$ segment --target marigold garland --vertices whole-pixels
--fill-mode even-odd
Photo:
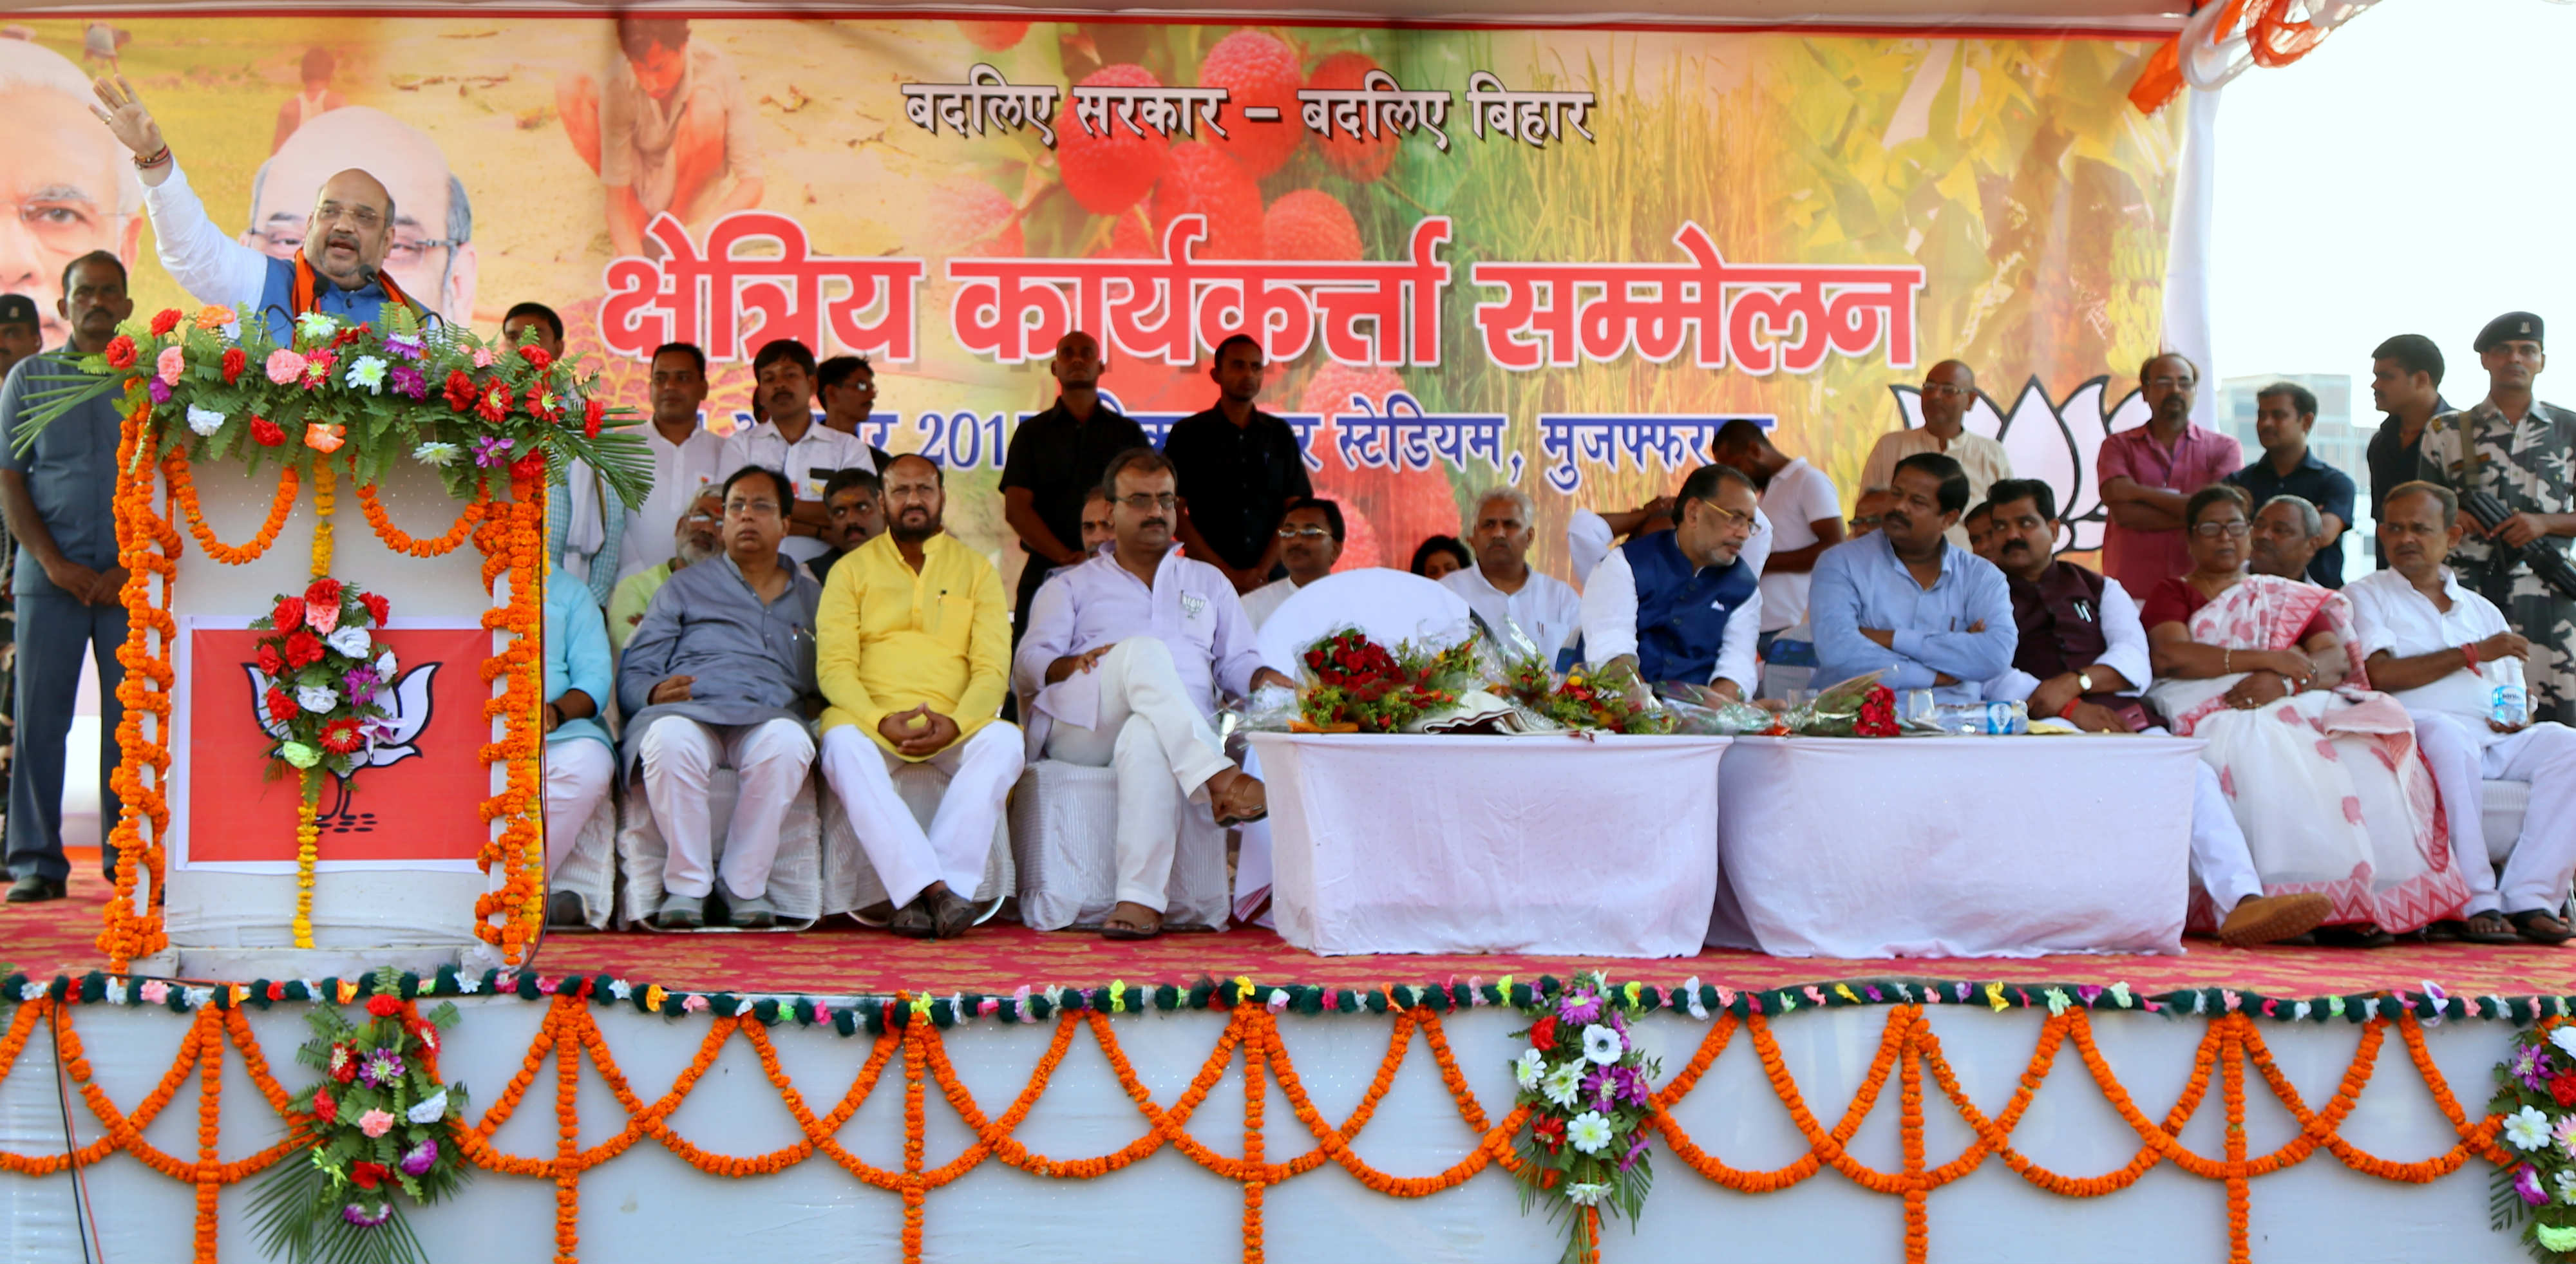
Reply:
[[[291,514],[301,486],[294,465],[283,466],[267,518],[248,543],[240,546],[225,545],[204,520],[189,461],[184,449],[175,449],[162,462],[162,472],[172,498],[186,522],[190,532],[210,559],[226,565],[245,565],[265,555]]]
[[[541,810],[542,578],[541,557],[545,527],[545,488],[536,471],[513,470],[512,502],[481,515],[473,537],[485,556],[483,573],[487,591],[504,575],[508,581],[508,603],[484,612],[484,627],[509,634],[507,647],[481,664],[484,682],[506,678],[501,696],[485,700],[483,716],[502,720],[504,739],[480,747],[484,762],[507,761],[504,790],[485,800],[480,813],[486,822],[501,821],[501,832],[479,849],[478,864],[498,879],[498,888],[477,898],[475,931],[479,938],[502,947],[505,965],[520,965],[542,919],[544,886]]]

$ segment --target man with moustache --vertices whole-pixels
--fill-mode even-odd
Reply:
[[[2488,662],[2529,657],[2531,642],[2511,630],[2498,606],[2459,584],[2443,560],[2465,533],[2455,494],[2429,482],[2409,482],[2394,488],[2380,508],[2379,528],[2392,568],[2361,578],[2346,588],[2371,685],[2406,704],[2421,748],[2442,793],[2452,831],[2452,853],[2471,889],[2464,921],[2434,922],[2426,936],[2486,943],[2565,943],[2572,933],[2562,914],[2576,867],[2576,731],[2551,721],[2508,727],[2493,720],[2491,684],[2480,671]],[[2485,781],[2526,781],[2530,796],[2520,836],[2511,842],[2499,877],[2492,858],[2498,849],[2482,833]]]
[[[136,157],[161,262],[179,284],[202,304],[252,307],[281,346],[292,340],[291,322],[299,315],[319,312],[349,324],[382,323],[386,304],[408,308],[425,321],[430,313],[383,268],[396,236],[397,208],[383,181],[359,168],[344,169],[321,183],[293,258],[272,258],[223,234],[208,217],[147,108],[123,76],[96,81],[94,113]]]
[[[2514,629],[2532,643],[2526,674],[2534,720],[2576,723],[2576,658],[2571,658],[2571,640],[2576,640],[2576,601],[2536,577],[2521,553],[2532,542],[2563,554],[2576,530],[2576,469],[2568,455],[2576,449],[2576,412],[2536,400],[2533,383],[2546,364],[2542,318],[2524,311],[2497,317],[2481,331],[2474,345],[2491,382],[2486,398],[2467,410],[2438,416],[2426,427],[2421,447],[2423,478],[2463,494],[2482,492],[2494,496],[2510,514],[2493,532],[2464,517],[2465,534],[2450,560],[2461,584],[2500,607]]]
[[[675,524],[700,499],[712,496],[719,484],[724,439],[702,425],[700,413],[709,390],[704,353],[693,344],[675,341],[656,348],[649,362],[650,423],[638,430],[652,458],[652,488],[639,508],[632,511],[622,538],[617,576],[620,584],[658,562],[659,543],[670,538]],[[611,633],[617,635],[616,619],[611,618]]]
[[[2419,478],[2421,435],[2432,417],[2455,410],[2438,392],[2446,365],[2438,346],[2430,339],[2417,333],[2389,337],[2372,352],[2371,388],[2374,404],[2385,416],[2369,442],[2366,452],[2374,514],[2395,486]],[[2384,545],[2374,538],[2373,544],[2380,568],[2388,567]]]
[[[142,225],[143,186],[121,147],[90,111],[95,98],[87,74],[64,57],[30,40],[0,38],[0,117],[8,120],[10,143],[0,147],[0,210],[14,230],[0,234],[0,290],[31,298],[40,328],[38,344],[62,346],[73,334],[58,314],[60,274],[75,257],[103,249],[129,265],[136,255]]]
[[[717,464],[727,477],[748,466],[779,470],[790,480],[794,498],[782,551],[798,564],[819,556],[830,547],[821,537],[830,520],[823,493],[832,473],[846,468],[876,469],[868,447],[855,437],[816,422],[811,408],[817,364],[810,348],[791,338],[768,341],[754,357],[754,370],[766,419],[727,438]]]
[[[2254,503],[2263,504],[2280,495],[2294,496],[2313,506],[2321,515],[2316,545],[2303,578],[2328,589],[2343,586],[2343,554],[2339,539],[2353,520],[2355,490],[2352,478],[2318,459],[2308,445],[2317,410],[2316,397],[2304,387],[2288,382],[2276,382],[2257,391],[2256,426],[2264,456],[2227,477],[2246,490]]]
[[[824,537],[831,549],[805,564],[818,582],[828,582],[829,571],[843,558],[886,531],[888,525],[883,478],[868,470],[848,469],[835,472],[825,486],[823,499],[830,517]]]
[[[1308,468],[1294,431],[1281,419],[1255,407],[1267,367],[1259,341],[1239,332],[1218,343],[1210,376],[1221,392],[1215,407],[1175,422],[1162,447],[1178,471],[1182,511],[1177,535],[1193,556],[1224,569],[1239,593],[1251,593],[1268,582],[1288,543],[1277,531],[1287,506],[1314,496]]]
[[[1895,468],[1905,457],[1923,452],[1946,455],[1959,464],[1969,480],[1969,504],[1984,500],[1991,482],[2012,477],[2009,454],[1999,441],[1964,431],[1964,419],[1978,398],[1973,372],[1963,362],[1953,359],[1934,364],[1920,387],[1921,427],[1884,434],[1875,444],[1865,464],[1862,481],[1863,490],[1892,488]],[[1952,542],[1964,548],[1970,543],[1963,525],[1954,523],[1949,532]]]
[[[383,269],[407,293],[449,322],[468,325],[473,319],[479,270],[470,197],[435,141],[408,123],[373,107],[348,107],[315,117],[254,173],[249,221],[239,241],[273,258],[292,260],[301,244],[314,191],[354,155],[365,155],[366,170],[383,182],[395,207],[392,239],[383,258]]]
[[[98,251],[73,259],[61,275],[58,314],[73,332],[68,346],[21,361],[0,387],[0,509],[18,549],[12,576],[16,638],[16,738],[6,822],[6,861],[14,880],[6,900],[21,903],[63,898],[69,870],[59,830],[66,751],[84,653],[94,658],[99,677],[101,822],[114,822],[121,811],[111,777],[120,757],[116,735],[124,708],[116,693],[125,671],[117,655],[127,636],[127,617],[120,593],[128,573],[118,562],[114,505],[122,406],[113,396],[97,396],[54,419],[25,443],[39,375],[73,372],[77,357],[103,352],[132,310],[124,264],[113,253]],[[116,848],[104,844],[106,874],[113,880]]]
[[[1150,446],[1144,431],[1133,421],[1102,404],[1099,397],[1100,349],[1094,336],[1077,330],[1060,337],[1048,368],[1059,386],[1059,402],[1019,425],[1009,444],[999,485],[1004,497],[1004,516],[1029,558],[1020,571],[1014,606],[1014,646],[1025,638],[1036,593],[1054,568],[1081,564],[1087,555],[1066,543],[1080,539],[1080,509],[1091,490],[1100,486],[1111,459],[1131,449]]]
[[[673,573],[721,553],[721,514],[718,498],[712,494],[693,502],[674,526],[672,554],[663,561],[639,570],[619,583],[607,607],[608,634],[613,650],[621,650],[640,622],[653,597]]]
[[[2300,496],[2283,494],[2263,502],[2251,525],[2249,568],[2255,573],[2314,584],[2314,558],[2321,549],[2326,520],[2318,507]]]
[[[1609,553],[1592,571],[1579,603],[1584,651],[1597,673],[1629,668],[1643,684],[1675,683],[1708,690],[1733,701],[1751,697],[1758,685],[1755,647],[1762,601],[1758,571],[1742,551],[1752,535],[1758,499],[1750,478],[1731,467],[1712,463],[1692,471],[1677,494],[1674,529],[1636,537]]]
[[[1009,684],[1008,603],[996,569],[982,555],[944,532],[944,473],[925,457],[911,453],[895,459],[885,475],[887,534],[862,544],[832,568],[819,611],[818,675],[826,702],[820,764],[896,909],[890,929],[910,938],[955,938],[975,920],[971,897],[984,872],[1005,800],[1024,768],[1023,734],[995,718]],[[924,830],[897,792],[890,775],[903,764],[928,762],[950,777],[931,825]]]
[[[1976,503],[1962,519],[1968,531],[1968,548],[1974,555],[2000,566],[1997,553],[2001,542],[1997,537],[1993,501],[1984,500]]]
[[[2237,441],[2198,426],[2190,418],[2198,371],[2188,358],[2174,352],[2151,356],[2140,368],[2140,397],[2152,413],[2147,424],[2106,436],[2097,454],[2095,471],[2108,517],[2102,551],[2103,571],[2133,594],[2151,592],[2160,582],[2191,570],[2182,519],[2183,507],[2194,492],[2244,467]]]
[[[1176,815],[1182,798],[1205,803],[1219,827],[1247,824],[1267,815],[1263,783],[1225,758],[1211,723],[1217,689],[1242,697],[1266,682],[1295,687],[1278,672],[1263,666],[1238,597],[1224,573],[1173,548],[1178,483],[1168,459],[1142,445],[1113,457],[1102,480],[1112,500],[1113,546],[1044,582],[1014,661],[1014,682],[1033,698],[1027,729],[1030,754],[1116,771],[1118,808],[1115,838],[1116,905],[1101,927],[1104,938],[1139,940],[1160,934],[1176,840]]]
[[[1762,598],[1761,648],[1767,658],[1773,638],[1805,622],[1813,565],[1823,552],[1846,539],[1838,492],[1829,478],[1802,458],[1792,458],[1773,445],[1767,431],[1756,421],[1738,417],[1720,427],[1711,445],[1711,459],[1746,473],[1759,489],[1761,510],[1775,526],[1770,553],[1760,566]]]
[[[1289,572],[1286,577],[1257,588],[1241,596],[1244,612],[1256,632],[1297,590],[1328,575],[1338,561],[1347,526],[1338,503],[1326,499],[1308,498],[1294,503],[1276,527],[1280,560]]]
[[[1444,576],[1439,582],[1460,595],[1506,655],[1538,654],[1552,669],[1582,631],[1581,598],[1569,584],[1531,569],[1526,556],[1532,544],[1535,509],[1526,492],[1503,483],[1480,493],[1468,523],[1467,540],[1476,555],[1475,565]]]
[[[1820,681],[1835,682],[1877,670],[1882,684],[1894,690],[1930,689],[1943,704],[1984,701],[1983,684],[2001,674],[2016,652],[2018,636],[2007,585],[2000,570],[1947,538],[1969,500],[1969,478],[1956,460],[1925,451],[1898,462],[1880,531],[1829,550],[1818,563],[1810,603]]]

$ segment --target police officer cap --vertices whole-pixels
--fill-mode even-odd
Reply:
[[[2498,343],[2523,339],[2539,344],[2543,338],[2543,320],[2538,316],[2528,312],[2509,312],[2490,321],[2479,333],[2472,348],[2482,354]]]
[[[38,309],[32,299],[23,294],[0,294],[0,326],[21,324],[34,325],[39,323]]]

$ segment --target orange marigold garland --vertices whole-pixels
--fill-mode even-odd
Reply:
[[[501,947],[505,964],[520,964],[541,920],[544,895],[540,723],[542,680],[542,573],[545,503],[541,469],[513,467],[513,501],[482,515],[473,536],[485,556],[484,574],[487,587],[506,574],[509,602],[484,613],[483,626],[508,635],[507,647],[481,665],[484,682],[503,680],[502,695],[485,701],[485,718],[502,720],[503,739],[480,748],[484,762],[507,761],[504,790],[483,802],[483,820],[502,823],[498,836],[484,843],[477,862],[499,882],[497,889],[477,898],[476,935]]]
[[[110,779],[124,809],[109,833],[114,855],[114,891],[106,907],[99,943],[111,971],[124,971],[134,959],[158,952],[167,944],[159,912],[163,902],[163,844],[170,818],[164,793],[171,757],[167,744],[175,675],[170,659],[177,626],[168,609],[181,545],[177,531],[154,509],[155,464],[138,458],[147,438],[152,406],[147,395],[131,391],[119,441],[117,488],[113,499],[120,564],[128,574],[119,594],[130,621],[127,637],[117,654],[125,674],[116,691],[124,710],[116,733],[122,758]],[[153,600],[153,580],[159,579],[159,601]]]

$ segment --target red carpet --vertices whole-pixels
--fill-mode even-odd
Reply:
[[[1291,947],[1266,930],[1173,934],[1141,944],[1113,944],[1084,933],[1041,934],[996,921],[950,943],[911,941],[847,925],[797,934],[553,934],[545,940],[535,964],[543,974],[599,973],[676,988],[840,995],[897,991],[1008,993],[1020,985],[1094,987],[1112,982],[1185,984],[1204,976],[1349,987],[1564,975],[1598,966],[1616,978],[1671,986],[1693,976],[1708,984],[1745,990],[1888,976],[2007,982],[2127,984],[2142,993],[2217,986],[2289,998],[2420,987],[2429,979],[2456,996],[2576,994],[2576,949],[2410,944],[2372,951],[2281,947],[2239,951],[2196,938],[2182,957],[2059,956],[2030,959],[1801,960],[1714,949],[1689,961],[1481,956],[1319,957]],[[96,969],[104,960],[95,945],[106,888],[76,879],[71,899],[32,906],[0,906],[0,965],[38,977]]]

